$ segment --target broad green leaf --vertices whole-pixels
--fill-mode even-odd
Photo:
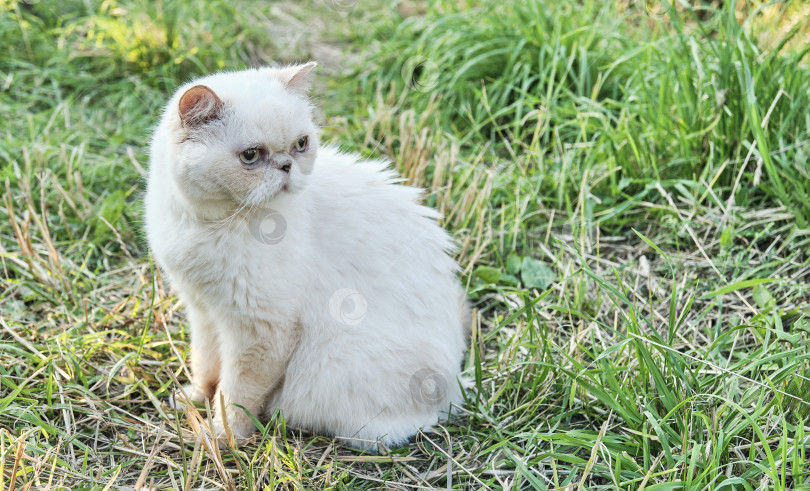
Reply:
[[[515,276],[511,274],[501,274],[499,282],[502,284],[513,286],[518,286],[518,278]]]
[[[727,248],[733,244],[733,240],[735,236],[735,230],[731,227],[727,227],[723,229],[723,230],[720,236],[720,243],[722,247]]]
[[[521,277],[525,288],[536,288],[542,290],[547,289],[556,278],[554,272],[543,262],[530,257],[524,257],[521,266]]]
[[[776,300],[772,295],[767,288],[761,285],[756,285],[753,290],[753,298],[756,303],[761,309],[766,310],[770,310],[774,308],[776,304]]]
[[[486,266],[478,266],[475,271],[475,275],[482,279],[484,281],[488,283],[494,284],[498,283],[501,277],[501,271],[497,268]]]
[[[516,275],[520,272],[521,266],[521,257],[514,253],[510,253],[507,259],[506,265],[507,271],[510,275]]]

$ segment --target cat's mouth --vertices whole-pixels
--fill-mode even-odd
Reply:
[[[291,166],[290,164],[286,164],[286,165],[278,169],[278,173],[277,173],[280,177],[282,182],[281,191],[289,192],[290,188],[291,180],[291,176],[290,172]]]
[[[269,169],[265,177],[265,181],[262,185],[263,189],[262,195],[265,197],[264,201],[270,203],[281,193],[289,193],[294,191],[295,187],[292,178],[291,166],[279,166],[281,167]]]

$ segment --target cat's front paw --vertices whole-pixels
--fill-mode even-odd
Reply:
[[[173,409],[182,410],[185,405],[189,404],[193,405],[199,403],[203,403],[208,397],[204,392],[198,389],[191,384],[183,386],[182,390],[175,391],[169,398],[169,406]]]
[[[228,432],[232,435],[235,441],[230,443],[236,445],[240,445],[252,437],[256,432],[256,428],[252,421],[243,413],[241,415],[236,413],[231,414],[229,411],[228,418],[228,425],[227,430],[224,422],[219,414],[215,417],[211,428],[212,434],[216,439],[221,448],[226,448],[229,443],[229,439]]]

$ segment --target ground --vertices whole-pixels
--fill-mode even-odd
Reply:
[[[0,176],[4,186],[0,218],[0,489],[224,488],[229,489],[561,489],[810,489],[810,281],[810,93],[808,5],[801,2],[693,2],[689,5],[633,0],[598,2],[453,1],[388,3],[345,0],[263,3],[244,0],[0,2]],[[183,307],[151,261],[142,230],[142,200],[149,134],[172,90],[192,77],[218,70],[312,59],[320,61],[314,94],[324,139],[369,157],[390,159],[410,184],[425,187],[425,203],[442,211],[441,224],[456,238],[462,279],[475,310],[465,374],[472,382],[460,414],[401,449],[365,455],[273,420],[247,445],[222,450],[205,438],[205,409],[177,412],[166,404],[172,391],[187,381],[188,329]]]

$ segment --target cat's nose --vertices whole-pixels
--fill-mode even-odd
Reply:
[[[273,154],[270,159],[270,165],[274,168],[282,171],[289,174],[292,164],[292,160],[290,156],[285,154]]]

